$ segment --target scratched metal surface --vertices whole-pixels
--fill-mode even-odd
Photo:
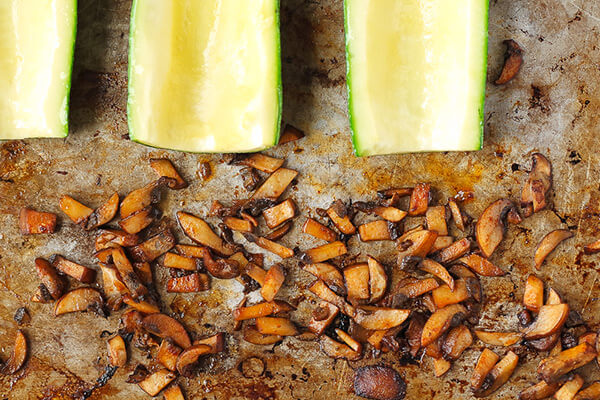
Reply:
[[[305,216],[316,207],[328,205],[332,198],[372,199],[377,189],[429,181],[436,187],[441,200],[460,190],[474,190],[477,198],[466,207],[476,217],[489,202],[504,195],[517,199],[533,151],[542,151],[553,162],[555,173],[553,207],[511,229],[493,260],[512,272],[506,278],[484,279],[487,298],[481,326],[509,330],[517,329],[515,315],[523,288],[523,278],[532,270],[532,254],[539,239],[551,229],[569,226],[577,235],[553,254],[539,275],[563,294],[568,302],[595,328],[599,321],[597,257],[581,255],[581,245],[600,235],[597,227],[600,216],[598,134],[596,121],[600,108],[600,3],[584,0],[492,1],[490,7],[489,82],[499,73],[504,51],[501,41],[510,37],[525,49],[525,63],[516,80],[502,87],[487,84],[485,149],[475,153],[401,155],[360,159],[352,156],[346,110],[342,0],[282,0],[282,28],[284,84],[284,120],[306,131],[307,138],[266,152],[287,158],[287,165],[302,172],[297,184],[290,192]],[[24,328],[32,348],[27,367],[14,377],[0,377],[0,399],[71,398],[86,389],[99,377],[106,363],[105,340],[99,337],[102,330],[115,331],[118,325],[118,312],[106,319],[87,314],[51,317],[51,306],[28,301],[38,282],[33,266],[34,258],[59,253],[91,266],[92,239],[61,215],[60,231],[52,236],[20,236],[16,216],[23,205],[60,214],[57,199],[66,192],[94,207],[115,190],[123,195],[155,177],[146,162],[150,156],[170,156],[191,184],[187,190],[168,193],[160,208],[170,217],[181,208],[204,216],[212,199],[228,200],[246,195],[235,167],[222,164],[219,157],[159,151],[130,142],[126,137],[126,73],[129,0],[81,0],[72,102],[71,135],[64,140],[17,141],[0,144],[0,357],[6,359],[17,327],[12,315],[19,306],[27,306],[33,320]],[[476,342],[441,380],[433,378],[430,366],[400,366],[391,353],[379,359],[367,358],[357,363],[333,362],[318,351],[317,344],[290,339],[268,350],[245,344],[236,333],[228,337],[228,355],[216,358],[195,380],[179,379],[190,399],[352,399],[353,367],[384,361],[396,367],[408,382],[408,399],[470,398],[467,381],[482,344]],[[181,313],[188,329],[198,335],[231,329],[230,311],[242,295],[235,284],[217,283],[210,294],[163,296],[164,311]],[[124,383],[136,362],[132,362],[103,387],[92,393],[92,399],[147,398],[136,386]],[[491,397],[513,399],[521,388],[535,382],[536,357],[531,354],[524,356],[511,381]],[[283,296],[302,300],[303,287],[309,280],[292,261],[285,263],[289,276]],[[236,366],[248,356],[262,357],[268,369],[260,379],[245,379]],[[360,246],[352,239],[352,252],[368,252],[392,261],[394,247],[389,243]],[[215,177],[205,183],[197,176],[199,163],[210,161]],[[294,233],[283,241],[306,249],[314,243],[297,234],[299,221]],[[305,323],[312,301],[309,295],[292,318]],[[157,266],[158,286],[164,286],[165,273]],[[598,377],[595,365],[585,371],[587,378]]]

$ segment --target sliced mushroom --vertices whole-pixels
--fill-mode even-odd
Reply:
[[[440,309],[433,313],[427,321],[423,329],[421,341],[422,348],[433,342],[454,325],[460,323],[467,313],[467,311],[465,307],[459,304],[454,304]]]
[[[83,283],[93,283],[95,280],[96,274],[95,270],[84,266],[66,259],[59,255],[54,255],[51,260],[54,267],[59,271],[74,278]]]
[[[160,194],[159,189],[166,180],[159,179],[139,189],[137,189],[129,193],[122,201],[120,207],[120,217],[123,219],[147,207],[157,203],[160,201]]]
[[[429,253],[435,242],[438,236],[437,233],[422,229],[407,232],[398,238],[396,242],[399,250],[398,257],[399,264],[404,258],[409,256],[424,257]]]
[[[175,246],[175,238],[170,229],[164,229],[147,240],[133,247],[131,247],[129,251],[133,259],[137,262],[151,262],[170,250]]]
[[[356,340],[351,336],[347,333],[340,329],[336,328],[335,331],[339,338],[347,345],[353,350],[359,353],[363,352],[362,351],[362,344]]]
[[[483,397],[488,396],[499,388],[508,381],[517,366],[519,358],[513,351],[509,351],[490,371],[485,377],[483,381],[484,384],[478,389],[473,392],[476,397]]]
[[[303,252],[300,257],[304,262],[313,264],[323,262],[336,257],[346,254],[347,250],[346,246],[343,242],[339,241],[335,241]]]
[[[19,227],[22,235],[36,234],[55,233],[57,218],[56,214],[44,212],[39,212],[29,208],[22,208],[19,217]]]
[[[510,346],[515,344],[521,341],[523,336],[520,332],[491,332],[480,330],[475,330],[474,332],[478,339],[487,344],[497,346]]]
[[[116,268],[123,282],[124,283],[134,299],[141,297],[148,293],[147,289],[140,281],[137,274],[135,272],[131,263],[125,254],[121,246],[113,249],[112,257]]]
[[[412,195],[413,188],[409,187],[404,187],[406,188],[394,188],[383,190],[378,191],[377,193],[378,197],[386,199],[386,198],[390,198],[395,196],[399,198],[400,198]]]
[[[167,178],[166,183],[169,188],[175,190],[182,189],[188,186],[187,182],[182,178],[176,169],[173,165],[170,160],[164,158],[156,159],[158,158],[153,158],[149,160],[151,168],[157,173],[159,177],[163,177]]]
[[[254,263],[251,262],[246,265],[245,270],[245,274],[257,282],[262,286],[264,285],[264,280],[265,282],[267,272]]]
[[[393,328],[402,324],[407,319],[410,314],[410,310],[379,307],[369,307],[365,306],[357,310],[354,320],[365,329],[374,330],[385,330]]]
[[[521,207],[526,209],[525,216],[531,215],[531,213],[536,212],[544,208],[547,205],[545,199],[552,185],[552,167],[550,162],[546,157],[539,153],[534,153],[532,156],[532,168],[527,181],[523,186],[521,203]]]
[[[125,231],[113,229],[105,229],[100,230],[98,235],[96,239],[95,248],[96,251],[99,252],[105,249],[109,249],[117,246],[128,247],[134,246],[139,244],[140,240],[139,236],[135,234],[129,234]]]
[[[94,211],[94,210],[86,206],[67,195],[61,197],[59,205],[61,209],[74,223],[79,224],[83,224],[87,219]]]
[[[286,168],[279,168],[269,176],[255,192],[252,197],[252,199],[266,199],[276,201],[283,193],[297,176],[299,172]]]
[[[24,334],[21,330],[17,330],[14,343],[14,346],[9,358],[6,362],[0,369],[0,373],[12,375],[22,368],[24,364],[28,354],[28,349],[27,340]]]
[[[494,202],[484,210],[476,225],[476,237],[480,248],[486,258],[489,258],[503,239],[506,228],[505,218],[508,212],[514,208],[513,203],[507,199],[501,199]]]
[[[536,249],[534,259],[535,263],[535,267],[539,270],[544,261],[549,254],[563,241],[569,238],[573,237],[573,233],[568,230],[558,229],[549,233],[541,240]]]
[[[514,40],[510,39],[502,42],[507,46],[507,50],[503,67],[500,76],[493,82],[497,85],[505,84],[511,80],[516,76],[520,69],[523,61],[523,51],[519,45]]]
[[[41,258],[35,258],[35,265],[38,276],[42,284],[54,300],[58,300],[64,293],[67,287],[67,282],[61,277],[53,266],[47,261]]]
[[[238,277],[241,273],[241,270],[238,262],[232,259],[214,259],[210,251],[205,248],[203,252],[203,262],[204,266],[209,273],[213,276],[220,279],[230,279]]]
[[[577,374],[575,374],[572,379],[564,383],[558,390],[554,395],[555,400],[571,400],[575,397],[576,393],[580,390],[584,383],[583,378]]]
[[[294,203],[291,199],[287,199],[277,205],[264,210],[262,214],[265,221],[268,227],[272,229],[293,218],[296,214],[296,207]]]
[[[234,231],[245,232],[251,232],[254,230],[254,226],[251,222],[247,220],[234,217],[225,217],[223,220],[225,225],[229,228]]]
[[[317,308],[313,310],[312,317],[307,328],[316,335],[320,336],[325,330],[333,321],[337,316],[339,312],[339,308],[332,304],[326,301],[322,301]]]
[[[473,338],[469,329],[464,325],[460,325],[451,329],[445,337],[441,347],[442,351],[447,359],[454,360],[458,359],[463,352],[473,343]]]
[[[454,281],[456,286],[459,281],[463,280],[468,293],[476,302],[481,302],[483,295],[481,283],[478,277],[468,268],[461,264],[454,264],[449,270],[450,273],[457,277],[462,278]]]
[[[235,252],[231,248],[227,247],[221,238],[213,232],[212,228],[203,220],[190,214],[182,212],[178,212],[177,217],[179,224],[186,235],[196,242],[208,247],[223,255],[230,256]]]
[[[595,381],[590,385],[586,388],[578,392],[572,400],[600,400],[600,381]]]
[[[194,293],[209,290],[210,288],[210,279],[207,274],[199,273],[193,273],[185,276],[170,278],[167,282],[167,292],[174,293]]]
[[[133,265],[135,272],[142,284],[147,285],[153,285],[153,275],[150,263],[146,262],[141,263],[134,263]]]
[[[435,206],[433,207],[429,207],[426,212],[426,217],[427,229],[436,232],[439,236],[444,236],[448,235],[447,221],[446,212],[446,207],[442,206]]]
[[[434,374],[436,377],[440,377],[450,370],[451,366],[451,362],[443,358],[433,358],[433,362]]]
[[[540,382],[521,391],[519,395],[519,400],[542,400],[547,398],[553,395],[559,389],[560,385],[558,382],[549,384],[542,380]]]
[[[387,283],[388,279],[384,267],[374,258],[368,255],[367,262],[369,273],[369,280],[370,296],[369,303],[374,303],[382,299],[385,294],[387,287]]]
[[[419,312],[413,312],[411,316],[409,324],[405,334],[408,344],[410,348],[410,353],[413,358],[417,356],[418,353],[421,348],[421,341],[422,331],[425,324],[426,320],[423,314]]]
[[[584,245],[584,250],[585,254],[594,254],[600,252],[600,240],[598,240],[596,241],[585,246]]]
[[[127,351],[124,340],[120,335],[116,335],[107,341],[109,363],[114,367],[123,367],[127,362]]]
[[[201,356],[206,355],[211,353],[211,347],[207,345],[203,344],[199,344],[195,345],[192,345],[182,351],[179,355],[176,362],[176,368],[179,373],[183,376],[190,376],[193,365],[197,363],[198,360]]]
[[[191,346],[191,342],[188,334],[183,326],[176,320],[164,314],[156,313],[145,317],[142,322],[143,328],[152,334],[161,338],[171,337],[177,345],[185,349]]]
[[[359,226],[358,229],[360,239],[364,242],[375,241],[394,240],[396,235],[394,230],[394,226],[389,221],[383,220],[377,220]]]
[[[346,295],[346,290],[343,276],[339,269],[334,266],[330,264],[324,263],[317,263],[315,264],[307,264],[303,266],[303,270],[307,271],[327,284],[327,286],[335,292],[341,295]]]
[[[529,340],[542,338],[551,335],[559,330],[566,321],[569,313],[569,308],[567,304],[558,304],[556,305],[545,305],[540,308],[537,319],[533,323],[523,330],[524,338]]]
[[[353,318],[356,314],[356,309],[352,306],[346,302],[346,300],[342,297],[333,292],[323,281],[319,279],[309,286],[307,289],[318,297],[334,305],[339,308],[341,312]]]
[[[291,125],[286,124],[280,137],[278,144],[280,145],[301,139],[305,136],[304,132],[297,128]]]
[[[170,337],[165,337],[162,341],[160,345],[156,356],[156,360],[162,365],[166,368],[171,371],[175,371],[178,357],[182,350]]]
[[[123,302],[135,310],[140,312],[144,314],[155,314],[161,312],[157,305],[148,301],[142,300],[135,300],[129,295],[123,295]]]
[[[453,243],[449,246],[439,251],[435,256],[435,260],[441,263],[449,263],[463,256],[470,250],[471,246],[471,242],[468,238],[464,238]]]
[[[326,211],[328,216],[337,228],[344,234],[348,235],[352,235],[356,233],[356,229],[347,213],[346,207],[341,200],[337,200],[337,201],[333,203],[331,207]]]
[[[411,216],[424,215],[427,211],[430,199],[430,184],[426,183],[418,183],[414,188],[411,194],[409,208],[407,213]]]
[[[536,313],[540,311],[540,309],[544,304],[544,285],[541,279],[533,275],[529,275],[526,282],[523,298],[523,305],[529,310]]]
[[[471,388],[474,392],[481,389],[487,377],[492,369],[500,359],[498,355],[488,348],[484,348],[478,359],[478,360],[474,368],[473,374],[471,378]]]
[[[155,396],[175,379],[177,375],[173,372],[166,369],[161,369],[151,374],[137,384],[139,387],[150,396]]]
[[[541,361],[538,367],[537,372],[542,379],[548,383],[551,383],[556,381],[562,376],[590,362],[596,358],[597,353],[594,347],[585,342],[576,346],[561,352],[554,356],[549,357]]]
[[[104,302],[103,303],[102,295],[96,289],[88,287],[84,287],[70,291],[61,297],[56,303],[54,309],[54,315],[57,316],[67,313],[81,311],[96,310],[102,307]]]
[[[385,220],[395,223],[402,221],[408,214],[407,212],[399,209],[395,207],[387,206],[375,206],[372,211],[376,215],[377,215]]]
[[[419,264],[419,269],[420,269],[437,277],[448,285],[451,290],[454,290],[454,280],[445,267],[438,263],[432,260],[428,259],[423,259]]]
[[[442,308],[453,304],[457,304],[464,301],[468,299],[471,295],[464,280],[462,279],[456,279],[455,282],[455,286],[453,291],[448,285],[443,285],[436,288],[432,291],[433,302],[437,308]]]
[[[158,210],[151,206],[150,206],[138,211],[119,221],[119,227],[126,232],[130,234],[134,234],[138,233],[150,225],[159,215]]]
[[[190,271],[198,271],[198,263],[196,259],[183,256],[173,253],[167,252],[163,259],[163,266],[167,268],[173,268],[185,270]],[[206,250],[205,248],[202,249]]]
[[[369,268],[367,263],[358,263],[344,268],[343,273],[348,297],[349,301],[356,300],[364,300],[369,299],[370,295],[369,282],[370,281],[369,274]]]
[[[275,254],[284,259],[294,256],[294,250],[272,241],[262,237],[249,233],[244,233],[244,236],[249,242],[254,243],[260,247],[270,252]]]
[[[397,371],[389,367],[381,365],[365,366],[357,369],[354,378],[354,393],[359,396],[376,400],[401,400],[405,398],[406,394],[406,384]]]
[[[243,336],[244,340],[250,343],[257,345],[271,345],[282,341],[284,337],[279,335],[264,334],[260,333],[255,325],[245,325],[243,332]]]
[[[266,335],[290,336],[294,336],[298,334],[298,331],[294,324],[287,318],[275,317],[261,317],[256,319],[256,327],[259,332]]]
[[[321,335],[319,340],[321,351],[330,357],[336,359],[345,359],[349,361],[352,361],[360,359],[362,355],[355,351],[345,344],[340,343],[332,339],[326,335]]]
[[[456,226],[459,230],[464,231],[465,229],[466,222],[464,217],[456,201],[454,200],[449,200],[448,202],[448,206],[450,210],[453,219]]]
[[[264,155],[259,153],[255,153],[239,161],[238,163],[244,165],[254,168],[266,173],[273,173],[283,165],[284,160]]]
[[[165,389],[163,393],[164,395],[164,400],[185,400],[185,398],[181,389],[179,385],[175,384],[174,384]]]
[[[419,279],[411,278],[406,279],[399,282],[397,287],[394,293],[409,298],[414,298],[418,297],[439,287],[439,283],[433,278]]]
[[[283,284],[285,279],[285,275],[282,267],[278,264],[274,264],[267,272],[265,276],[264,282],[261,289],[261,296],[267,301],[272,301],[279,290]]]
[[[193,342],[194,345],[201,344],[210,346],[211,350],[211,354],[219,353],[224,351],[225,347],[225,335],[222,331],[218,333],[206,338],[197,340]]]
[[[307,218],[302,228],[302,232],[310,235],[319,239],[325,240],[329,242],[337,241],[337,234],[331,229],[317,221],[311,218]]]
[[[87,230],[91,230],[97,228],[110,222],[116,215],[118,210],[119,204],[119,197],[118,193],[114,193],[109,199],[108,201],[99,207],[92,213],[89,216],[85,221],[84,228]]]
[[[465,265],[478,274],[482,276],[494,277],[498,276],[502,276],[506,273],[501,269],[493,264],[488,260],[476,254],[471,254],[461,258],[457,261]]]
[[[102,272],[102,286],[107,299],[108,306],[114,311],[118,310],[122,303],[122,296],[129,292],[119,275],[117,269],[111,266],[100,263],[100,267]]]

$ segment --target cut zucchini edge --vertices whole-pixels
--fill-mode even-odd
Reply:
[[[277,145],[280,139],[281,131],[283,104],[282,74],[281,53],[281,35],[280,12],[280,0],[274,0],[275,34],[275,62],[277,105],[273,142],[261,148],[235,151],[227,151],[227,153],[247,153],[263,151]],[[184,149],[158,145],[138,138],[133,131],[133,118],[132,111],[133,105],[130,97],[128,94],[127,103],[127,116],[129,135],[132,141],[152,148],[185,152],[195,154],[217,154],[224,153],[224,151],[218,150],[213,151]],[[130,24],[128,40],[129,51],[128,54],[128,93],[131,92],[133,84],[133,52],[135,39],[134,34],[136,27],[136,14],[138,4],[143,0],[133,0],[130,17]]]
[[[66,76],[63,93],[64,93],[64,103],[61,108],[57,112],[64,115],[65,122],[62,125],[62,131],[57,131],[57,135],[49,135],[39,134],[16,136],[3,136],[0,131],[0,142],[12,140],[31,139],[55,139],[67,137],[69,133],[70,111],[70,106],[72,82],[73,74],[74,58],[77,34],[78,16],[78,0],[70,0],[72,5],[72,20],[69,22],[72,23],[71,38],[71,45],[67,47],[68,53],[64,56],[68,59],[68,63],[66,66]]]
[[[349,126],[354,153],[358,157],[368,156],[401,154],[395,151],[371,153],[362,149],[360,144],[359,133],[357,129],[356,117],[354,111],[355,103],[354,99],[351,62],[352,58],[351,43],[349,32],[350,32],[350,7],[349,3],[356,0],[343,0],[345,44],[347,92]],[[488,48],[489,14],[489,3],[485,1],[484,13],[482,17],[484,21],[483,29],[485,30],[486,34],[482,42],[483,47],[482,70],[479,89],[480,93],[480,98],[478,110],[479,118],[479,130],[477,143],[474,142],[473,149],[467,150],[431,150],[427,149],[410,151],[401,153],[416,153],[435,152],[458,151],[476,151],[482,149],[484,141],[485,103],[486,94],[485,93],[487,78],[488,58],[487,60]]]

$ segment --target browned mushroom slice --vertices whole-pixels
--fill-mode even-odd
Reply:
[[[179,346],[177,346],[171,338],[167,337],[168,338],[163,339],[160,345],[156,356],[156,360],[163,366],[171,371],[175,371],[177,359],[182,350]]]
[[[269,199],[275,201],[279,198],[291,183],[297,176],[299,172],[285,168],[279,168],[269,176],[255,192],[252,197],[252,199]]]
[[[595,359],[597,354],[595,348],[587,343],[585,342],[576,346],[561,352],[554,356],[549,357],[541,361],[538,367],[537,372],[542,379],[548,383],[551,383],[556,381],[562,376],[590,362]]]
[[[279,140],[278,144],[281,145],[289,142],[298,140],[304,137],[305,136],[304,132],[293,126],[288,124],[286,124],[280,137]]]
[[[564,383],[553,396],[557,400],[572,400],[583,385],[584,381],[582,377],[577,374],[575,374],[572,379]]]
[[[473,298],[477,302],[481,302],[483,295],[481,283],[478,277],[468,268],[461,264],[456,264],[451,267],[449,271],[452,274],[461,279],[455,280],[455,291],[457,290],[458,284],[464,281],[464,285],[469,296]]]
[[[58,300],[63,294],[67,287],[67,282],[59,275],[54,267],[47,261],[41,258],[35,258],[35,264],[36,270],[39,278],[44,287],[54,300]]]
[[[249,242],[254,243],[260,247],[284,259],[294,256],[294,250],[282,245],[267,239],[263,237],[257,236],[250,233],[244,233],[244,236]]]
[[[240,307],[234,310],[233,313],[234,319],[237,321],[252,319],[256,318],[293,310],[294,308],[289,304],[283,301],[271,301],[267,302],[263,302],[252,306]]]
[[[164,181],[159,179],[139,189],[137,189],[129,193],[122,201],[120,207],[120,217],[123,219],[147,207],[157,203],[160,201],[160,192],[158,190]]]
[[[459,325],[449,331],[444,340],[441,347],[445,357],[448,359],[455,360],[459,358],[463,351],[470,347],[473,342],[473,338],[469,329],[464,325]]]
[[[451,290],[454,290],[454,280],[445,267],[438,263],[432,260],[428,259],[424,259],[418,265],[419,269],[429,273],[437,277],[444,282],[449,286]]]
[[[523,61],[523,51],[519,45],[513,40],[509,39],[502,42],[507,46],[507,50],[503,67],[500,76],[493,82],[497,85],[501,85],[506,83],[513,79],[519,71]]]
[[[399,252],[398,255],[398,260],[400,264],[405,257],[410,256],[425,257],[430,251],[438,236],[437,233],[422,229],[409,231],[400,237],[396,241]]]
[[[130,247],[139,244],[140,240],[139,236],[135,234],[129,234],[125,231],[112,229],[103,229],[99,231],[99,234],[96,239],[95,248],[97,252],[102,250],[107,249],[118,246],[126,247]]]
[[[282,341],[284,337],[279,335],[272,335],[264,334],[260,333],[255,325],[246,325],[243,330],[243,336],[244,340],[250,343],[258,345],[271,345]]]
[[[125,284],[134,299],[145,295],[148,291],[146,287],[141,283],[138,276],[134,270],[131,263],[125,254],[124,250],[120,247],[112,249],[114,250],[112,255],[115,267],[116,267],[122,280]]]
[[[464,255],[470,250],[471,246],[471,242],[468,238],[464,238],[460,240],[455,242],[449,246],[441,250],[436,254],[435,259],[442,263],[448,263],[457,259]]]
[[[488,396],[499,388],[508,381],[517,366],[519,358],[513,351],[509,351],[499,362],[495,364],[487,375],[483,378],[484,384],[480,388],[474,391],[474,395],[477,397],[483,397]]]
[[[138,211],[119,221],[119,225],[121,229],[130,234],[135,234],[141,231],[150,225],[155,219],[158,215],[158,211],[152,206],[147,207]]]
[[[296,214],[296,207],[294,203],[291,199],[287,199],[277,205],[267,209],[262,212],[265,222],[270,229],[274,228],[286,221],[293,218]]]
[[[569,313],[569,308],[567,304],[558,304],[556,305],[545,305],[541,307],[538,316],[534,323],[533,323],[523,330],[525,339],[531,340],[549,336],[558,331],[566,321]]]
[[[433,289],[432,294],[434,304],[438,308],[442,308],[450,305],[459,303],[468,299],[471,295],[464,280],[462,279],[455,280],[455,286],[453,291],[448,285],[443,285]]]
[[[506,228],[504,219],[509,211],[515,207],[509,199],[501,199],[494,202],[484,210],[476,225],[476,237],[480,248],[486,258],[489,258],[503,239]]]
[[[256,319],[256,327],[259,332],[266,335],[290,336],[294,336],[298,334],[298,331],[294,324],[288,318],[276,317],[260,317]]]
[[[135,310],[140,312],[144,314],[152,314],[159,313],[160,309],[154,304],[147,301],[139,300],[135,300],[129,295],[123,295],[123,302],[131,307]]]
[[[281,238],[287,234],[292,227],[292,221],[288,221],[276,229],[265,235],[265,238],[272,241],[276,241],[281,239]]]
[[[578,344],[585,342],[593,346],[595,346],[597,341],[597,333],[595,332],[588,331],[581,335],[578,339]]]
[[[219,253],[228,256],[232,255],[234,252],[231,248],[227,247],[221,238],[215,234],[209,225],[203,220],[190,214],[182,212],[177,212],[177,218],[182,229],[186,235],[196,242],[205,246],[209,247]]]
[[[225,347],[225,335],[222,331],[218,333],[213,335],[202,339],[194,340],[193,345],[202,344],[210,346],[211,350],[211,354],[219,353],[224,351]]]
[[[545,198],[552,185],[552,166],[548,159],[540,153],[536,153],[532,155],[532,167],[527,180],[523,187],[522,194],[521,205],[526,211],[525,216],[529,216],[532,212],[536,212],[544,208],[546,204]]]
[[[191,346],[191,341],[184,327],[176,320],[164,314],[157,313],[145,317],[142,322],[142,326],[150,333],[162,338],[171,337],[177,345],[185,349]]]
[[[257,282],[263,287],[264,283],[266,276],[266,271],[255,264],[251,262],[247,264],[247,265],[244,269],[244,273]]]
[[[476,254],[471,254],[461,258],[457,261],[465,265],[478,274],[482,276],[494,277],[498,276],[502,276],[506,273],[504,271],[486,259]]]
[[[163,393],[164,395],[164,400],[185,400],[185,398],[181,389],[179,385],[175,384],[174,384],[165,389]]]
[[[456,226],[459,230],[464,231],[465,229],[465,219],[456,201],[452,200],[449,200],[448,203],[449,208],[453,219]]]
[[[474,368],[473,374],[471,378],[471,387],[473,391],[479,390],[484,383],[485,379],[499,359],[499,356],[491,350],[485,347],[480,355],[476,364]]]
[[[244,165],[254,168],[266,173],[273,173],[283,165],[284,160],[264,155],[259,153],[255,153],[239,161],[238,163]]]
[[[91,283],[95,281],[96,274],[95,270],[84,266],[66,259],[59,255],[54,255],[51,260],[54,267],[59,271],[74,278],[83,283]]]
[[[17,330],[13,349],[8,360],[6,362],[0,369],[0,373],[8,374],[10,375],[14,374],[21,369],[24,364],[27,357],[28,351],[27,339],[24,334],[21,330]]]
[[[223,221],[226,226],[232,230],[236,231],[245,232],[252,232],[255,226],[250,222],[244,219],[233,217],[225,217]]]
[[[425,318],[421,312],[416,312],[412,314],[405,336],[408,344],[410,348],[410,353],[412,357],[416,357],[418,353],[421,348],[421,342],[422,330],[426,322]]]
[[[380,198],[390,198],[394,196],[401,197],[409,196],[412,194],[413,188],[407,187],[405,188],[394,188],[378,191],[377,193]]]
[[[549,233],[541,240],[536,249],[534,259],[535,263],[535,267],[539,270],[545,259],[561,242],[569,238],[573,237],[573,233],[568,230],[558,229]]]
[[[340,241],[336,241],[305,251],[301,255],[301,259],[305,262],[310,264],[319,263],[323,262],[336,257],[343,255],[347,253],[347,249],[345,244]]]
[[[163,254],[167,252],[175,246],[175,238],[169,229],[165,229],[143,242],[129,249],[132,258],[137,262],[152,262]]]
[[[171,162],[170,160],[163,158],[158,159],[154,158],[149,160],[151,168],[157,173],[159,177],[163,177],[167,178],[166,183],[169,188],[177,190],[178,189],[182,189],[188,186],[187,182],[183,179]]]
[[[529,310],[536,313],[540,310],[544,303],[544,285],[541,279],[533,275],[529,275],[529,276],[526,282],[523,298],[523,305]]]
[[[167,268],[173,268],[191,271],[198,271],[198,265],[196,259],[183,256],[173,253],[168,252],[163,259],[163,266]]]
[[[314,309],[312,313],[312,317],[309,323],[308,329],[319,337],[338,315],[339,311],[338,307],[326,301],[322,301],[317,308]]]
[[[446,218],[446,207],[442,206],[435,206],[427,208],[426,215],[427,229],[436,232],[438,235],[443,236],[448,235],[448,232]]]
[[[97,228],[110,222],[116,215],[118,210],[119,204],[119,197],[118,193],[114,193],[109,199],[108,201],[99,207],[86,219],[84,227],[87,230],[91,230]]]
[[[194,364],[196,364],[199,358],[204,355],[210,354],[212,350],[210,346],[203,344],[197,344],[189,347],[182,351],[179,355],[176,362],[176,368],[179,373],[183,376],[190,376],[190,374]]]
[[[119,276],[118,277],[118,272],[114,267],[106,265],[100,264],[100,266],[102,273],[102,287],[107,299],[108,306],[114,311],[118,310],[122,303],[122,296],[129,292]]]
[[[86,206],[67,195],[61,197],[59,205],[61,209],[73,222],[77,224],[81,224],[85,222],[90,215],[94,212],[94,210]]]
[[[596,241],[585,246],[584,245],[584,250],[585,254],[594,254],[600,252],[600,240],[598,240]]]
[[[515,344],[522,340],[523,335],[518,332],[491,332],[480,330],[475,330],[474,332],[478,339],[487,344],[497,346],[510,346]]]
[[[443,358],[433,358],[433,362],[434,374],[436,377],[440,377],[450,370],[451,366],[451,362]]]
[[[139,387],[150,396],[155,396],[175,379],[177,375],[173,372],[166,369],[161,369],[151,374],[137,384]]]
[[[361,241],[367,242],[370,241],[375,241],[392,240],[394,235],[394,234],[390,228],[390,223],[385,220],[377,220],[359,226],[358,230]]]
[[[437,339],[454,325],[460,323],[467,313],[465,307],[459,304],[454,304],[443,308],[439,309],[430,316],[423,329],[421,341],[422,348],[425,347]]]
[[[386,330],[400,325],[407,319],[410,314],[410,310],[379,307],[365,306],[359,309],[358,309],[354,318],[357,323],[366,329],[373,330]]]
[[[394,293],[402,295],[408,298],[414,298],[418,297],[439,287],[439,283],[434,278],[418,279],[412,278],[407,279],[409,280],[401,280],[398,284],[396,289]]]
[[[542,380],[542,381],[521,391],[519,395],[519,400],[542,400],[548,398],[554,394],[559,389],[560,385],[558,382],[549,384]]]
[[[373,208],[373,213],[377,215],[385,220],[396,223],[402,221],[406,217],[408,213],[395,207],[383,206],[377,206]]]
[[[153,276],[151,267],[149,262],[142,262],[133,264],[134,270],[139,279],[142,284],[147,285],[153,285]]]
[[[362,357],[361,353],[355,351],[345,344],[340,343],[334,340],[326,335],[322,335],[319,339],[320,347],[322,352],[328,356],[335,359],[345,359],[351,361],[357,360]]]
[[[364,300],[370,298],[369,279],[369,268],[367,263],[360,263],[346,267],[343,271],[347,294],[348,299]]]
[[[283,284],[285,279],[285,275],[282,268],[279,264],[275,264],[267,271],[264,282],[261,289],[261,296],[267,301],[272,301]]]
[[[455,242],[454,238],[451,236],[438,236],[435,241],[428,253],[428,255],[431,254],[435,253],[450,246],[451,245]]]
[[[337,235],[334,231],[317,221],[311,218],[307,218],[302,228],[302,232],[310,235],[319,239],[325,240],[331,242],[337,240]]]
[[[54,233],[56,227],[57,217],[54,213],[39,212],[29,208],[22,208],[19,217],[19,227],[22,235],[37,234]]]
[[[349,347],[353,350],[359,353],[363,352],[362,351],[362,344],[356,340],[351,336],[347,333],[340,329],[336,328],[335,331],[339,338]]]
[[[179,277],[170,278],[167,282],[167,292],[174,293],[193,293],[198,292],[205,291],[210,289],[210,280],[208,274],[198,273],[192,273],[192,274]]]
[[[578,392],[572,400],[600,400],[600,381],[596,381],[590,385],[586,388]]]
[[[369,272],[369,284],[370,296],[369,303],[374,303],[380,300],[385,294],[387,287],[388,278],[384,268],[382,264],[378,262],[374,257],[368,256],[367,261]]]
[[[317,280],[307,289],[318,297],[334,305],[340,309],[340,311],[349,316],[353,318],[356,314],[356,309],[345,301],[345,299],[339,296],[332,291],[322,280]]]
[[[114,367],[123,367],[127,362],[127,352],[123,338],[119,335],[116,335],[107,341],[109,363]]]
[[[427,212],[430,199],[430,184],[426,183],[418,183],[414,188],[411,194],[409,207],[408,214],[412,216],[423,215]]]
[[[57,316],[67,313],[80,311],[95,310],[102,307],[103,303],[102,295],[95,289],[87,287],[83,287],[70,291],[60,298],[55,305],[54,310],[54,315]]]
[[[405,398],[406,394],[406,384],[397,371],[387,366],[379,365],[365,366],[357,369],[355,373],[353,386],[355,395],[363,397],[378,400],[401,400]]]
[[[327,210],[327,214],[336,227],[344,234],[348,235],[352,235],[356,233],[356,229],[351,220],[349,215],[347,215],[347,211],[346,207],[341,200],[337,200],[337,201],[333,203],[331,207]]]
[[[307,264],[303,266],[303,270],[307,271],[327,284],[327,286],[337,293],[341,295],[345,295],[346,291],[344,281],[342,274],[338,268],[330,264],[324,263],[318,263],[314,264]]]

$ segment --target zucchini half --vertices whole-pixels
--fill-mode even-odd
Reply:
[[[41,137],[65,137],[68,133],[69,100],[77,18],[77,0],[0,0],[0,90],[3,94],[0,98],[0,140],[8,140]]]
[[[151,146],[190,152],[213,153],[251,152],[263,150],[276,144],[279,136],[282,103],[279,18],[279,0],[134,0],[131,19],[129,61],[128,119],[131,140]]]
[[[467,151],[482,149],[483,135],[485,87],[487,67],[487,44],[488,0],[345,0],[344,5],[350,122],[355,152],[359,156],[398,153],[437,151]]]

